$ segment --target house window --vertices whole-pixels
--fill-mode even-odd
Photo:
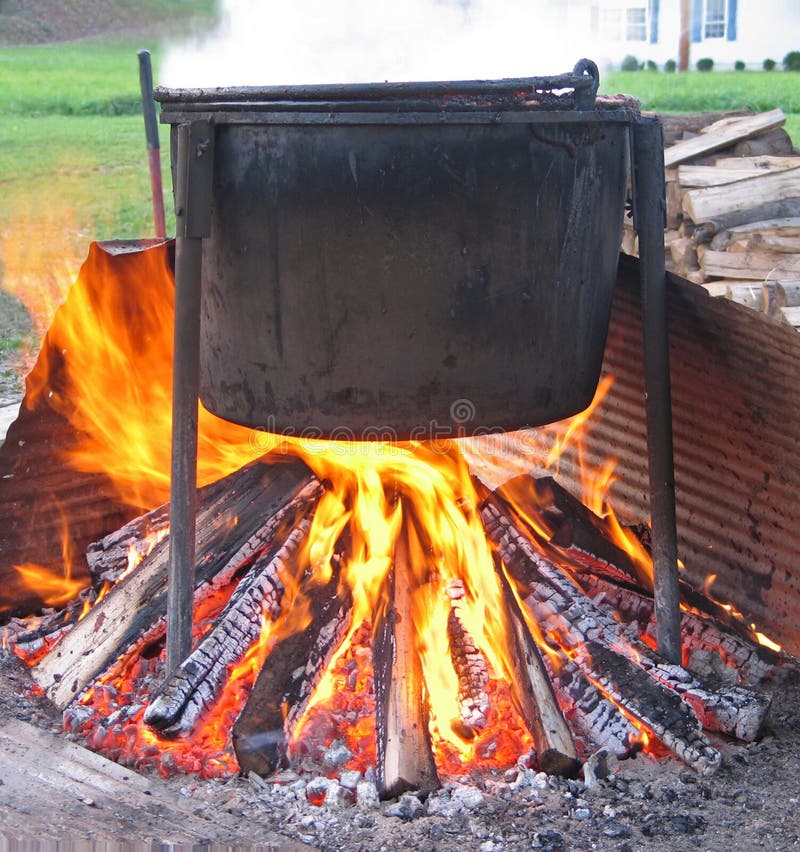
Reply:
[[[646,18],[646,8],[628,8],[626,11],[626,41],[645,41],[647,37]]]
[[[705,0],[704,39],[725,38],[726,22],[726,0]]]

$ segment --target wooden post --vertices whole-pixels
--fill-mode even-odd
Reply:
[[[680,25],[679,50],[678,71],[687,71],[689,67],[690,49],[691,4],[691,0],[680,0]]]

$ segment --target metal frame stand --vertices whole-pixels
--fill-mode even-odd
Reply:
[[[210,120],[200,120],[176,126],[177,150],[175,185],[176,238],[171,483],[170,490],[170,545],[167,598],[167,678],[191,652],[196,530],[196,488],[200,329],[202,241],[210,232],[211,185],[213,174],[213,126]]]
[[[169,676],[191,652],[191,641],[195,556],[197,429],[199,368],[202,238],[210,234],[211,187],[213,174],[213,125],[210,119],[200,119],[177,126],[175,321],[173,395],[170,562],[168,572],[167,635],[167,668]],[[632,124],[634,224],[639,236],[644,344],[644,355],[656,632],[659,653],[673,664],[681,661],[680,620],[668,338],[663,240],[665,210],[664,189],[663,135],[660,123],[654,119],[641,119]]]
[[[680,610],[677,558],[677,541],[666,289],[663,236],[666,216],[662,127],[657,119],[642,118],[632,126],[633,143],[634,225],[639,237],[639,264],[641,285],[647,432],[654,577],[654,600],[658,651],[669,662],[679,664],[681,660]]]

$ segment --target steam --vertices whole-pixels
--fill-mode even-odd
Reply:
[[[193,44],[170,48],[162,64],[159,83],[169,86],[200,86],[370,82],[377,81],[478,79],[555,74],[570,71],[577,60],[586,54],[596,59],[597,45],[590,42],[584,14],[578,22],[570,20],[570,4],[549,0],[338,0],[222,0],[223,14],[218,30]]]

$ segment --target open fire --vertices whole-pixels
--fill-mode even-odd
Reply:
[[[65,726],[100,751],[129,764],[219,776],[250,768],[265,773],[290,763],[319,772],[357,771],[390,794],[406,785],[431,788],[441,777],[503,770],[525,757],[533,766],[570,775],[598,747],[618,754],[673,752],[703,773],[715,770],[720,756],[701,728],[750,739],[758,735],[770,699],[751,689],[780,660],[776,650],[759,645],[759,633],[687,588],[683,613],[684,667],[666,665],[654,652],[650,560],[639,536],[608,514],[602,490],[593,486],[581,505],[549,478],[518,477],[491,493],[467,466],[458,442],[375,445],[270,436],[222,421],[201,408],[199,475],[202,482],[193,653],[166,683],[163,641],[167,520],[162,508],[168,490],[171,363],[171,273],[167,246],[113,257],[94,244],[77,284],[59,313],[28,385],[28,406],[44,396],[84,437],[66,461],[77,470],[107,472],[125,502],[150,512],[89,549],[94,587],[64,612],[7,634],[16,654],[35,664],[34,675],[64,712]],[[28,583],[52,582],[57,606],[77,592],[65,579],[19,566]],[[588,414],[550,428],[572,441]],[[532,449],[523,438],[510,437],[523,457]],[[613,461],[604,471],[586,478],[610,482]]]

